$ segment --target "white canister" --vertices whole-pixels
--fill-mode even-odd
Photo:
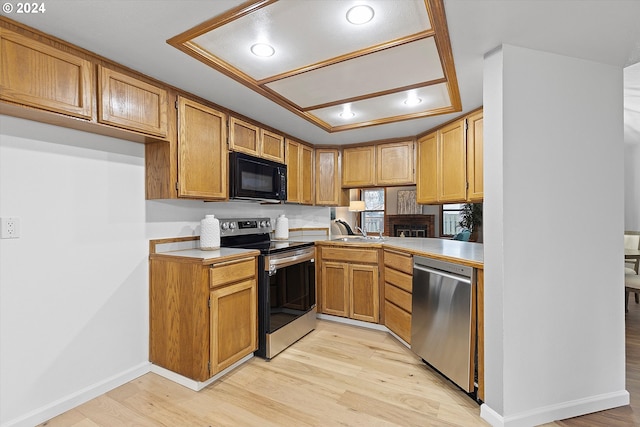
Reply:
[[[284,214],[277,217],[276,222],[275,239],[280,240],[287,240],[289,237],[289,222],[288,218],[286,218]]]
[[[220,248],[220,228],[219,221],[213,214],[209,214],[204,216],[206,217],[201,220],[200,250],[215,250]]]

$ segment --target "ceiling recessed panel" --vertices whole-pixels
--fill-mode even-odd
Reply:
[[[424,39],[310,71],[266,84],[266,86],[304,109],[311,106],[319,105],[339,100],[363,96],[367,94],[386,91],[445,78],[433,37]]]
[[[349,126],[360,124],[369,124],[391,118],[405,119],[426,116],[430,110],[436,110],[451,107],[451,103],[446,83],[386,95],[354,102],[348,104],[348,108],[354,115],[350,118],[345,118],[344,113],[343,106],[335,106],[309,111],[312,115],[334,127]],[[411,106],[406,104],[407,98],[421,100],[418,104]]]
[[[366,1],[328,0],[302,1],[298,0],[281,0],[258,9],[251,13],[217,27],[193,39],[199,47],[255,79],[259,80],[340,56],[431,29],[430,23],[424,0],[370,0]],[[346,19],[346,13],[352,6],[364,3],[370,5],[376,13],[371,21],[360,25],[351,24]],[[259,58],[251,54],[251,46],[257,43],[265,43],[274,47],[275,53],[267,58]]]
[[[257,0],[244,3],[169,39],[168,43],[327,131],[332,132],[462,110],[446,21],[443,0]],[[348,12],[355,6],[362,6],[373,15],[370,20],[356,25],[347,21]],[[419,92],[423,101],[419,106],[397,110],[396,99],[403,101],[408,90]],[[358,113],[353,120],[334,119],[334,107],[347,103],[358,109]]]

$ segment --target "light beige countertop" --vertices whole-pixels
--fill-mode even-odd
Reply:
[[[351,247],[364,246],[372,245],[378,247],[406,252],[415,255],[430,257],[436,259],[453,262],[477,268],[483,268],[483,245],[479,243],[466,242],[448,239],[428,238],[416,238],[386,237],[381,241],[372,240],[371,242],[358,240],[351,242],[347,242],[336,240],[339,236],[332,236],[334,237],[323,239],[316,239],[315,242],[320,244],[343,245]]]
[[[249,256],[255,256],[261,253],[257,250],[251,249],[229,248],[221,248],[217,250],[202,250],[198,248],[190,248],[186,249],[175,250],[151,254],[149,259],[165,259],[169,258],[177,260],[183,260],[189,262],[198,262],[204,264],[210,264],[222,259],[231,260]]]

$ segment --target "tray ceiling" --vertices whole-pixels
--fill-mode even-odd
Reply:
[[[286,0],[261,0],[248,2],[213,18],[170,39],[168,43],[252,89],[327,131],[332,132],[453,112],[462,111],[442,0],[376,0],[356,1],[334,0],[312,1]],[[374,16],[367,23],[353,24],[347,20],[347,14],[355,6],[365,6]],[[273,50],[269,56],[256,56],[251,48],[262,44],[270,46]]]

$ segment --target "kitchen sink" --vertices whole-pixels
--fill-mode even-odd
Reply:
[[[385,239],[384,237],[374,236],[366,236],[356,235],[354,236],[345,236],[333,239],[332,238],[333,241],[354,242],[371,242],[371,243],[384,241]]]

